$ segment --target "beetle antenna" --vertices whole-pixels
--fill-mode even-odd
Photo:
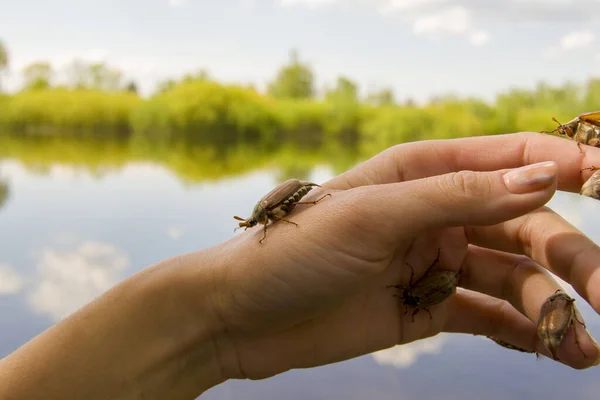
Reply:
[[[559,125],[556,129],[555,129],[551,131],[543,131],[540,133],[553,133],[559,130],[563,125],[554,117],[551,119]]]
[[[233,218],[240,221],[246,221],[245,219],[238,216],[234,216]]]

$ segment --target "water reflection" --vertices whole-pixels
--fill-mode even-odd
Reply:
[[[63,251],[55,249],[46,249],[42,251],[28,296],[28,301],[35,312],[46,314],[56,322],[67,316],[109,289],[125,277],[126,269],[130,267],[130,259],[125,252],[109,244],[97,242],[85,242],[70,251]]]
[[[5,295],[11,295],[18,294],[22,290],[23,286],[23,280],[21,276],[16,272],[15,268],[8,264],[0,263],[0,296]]]
[[[129,139],[102,139],[91,137],[76,138],[62,137],[34,137],[24,138],[0,133],[0,159],[18,159],[31,172],[38,174],[45,174],[57,164],[84,169],[93,176],[100,178],[105,175],[118,171],[131,162],[149,162],[163,167],[176,175],[180,181],[193,183],[222,180],[270,169],[274,170],[276,180],[287,179],[291,177],[306,178],[315,165],[326,164],[332,168],[335,174],[345,171],[363,157],[354,145],[344,146],[339,143],[324,143],[318,146],[305,143],[299,138],[281,143],[275,147],[246,142],[220,143],[216,138],[210,142],[203,140],[151,140],[142,136],[135,136]]]
[[[206,148],[157,146],[139,141],[124,143],[95,143],[91,139],[80,142],[48,139],[23,142],[0,137],[0,181],[7,192],[10,183],[10,201],[5,201],[0,216],[0,357],[4,356],[54,323],[131,274],[156,262],[174,255],[207,247],[231,237],[236,226],[233,215],[248,215],[259,198],[281,180],[293,176],[320,182],[351,167],[358,160],[355,153],[329,148],[309,150],[287,145],[276,149],[254,149],[241,143],[227,150]],[[422,399],[426,398],[469,399],[543,398],[549,400],[574,396],[578,399],[597,399],[600,388],[596,370],[574,371],[549,360],[504,349],[487,339],[470,335],[441,335],[403,346],[399,346],[342,363],[306,370],[294,370],[268,380],[255,382],[233,381],[210,390],[203,399],[280,399],[333,398]],[[548,205],[600,244],[598,201],[572,194],[558,193]],[[566,291],[574,296],[591,332],[600,338],[600,317],[565,283]],[[556,386],[558,379],[566,384]]]
[[[9,193],[9,188],[8,183],[3,181],[0,178],[0,209],[2,208],[8,199]]]
[[[448,339],[446,335],[441,334],[431,338],[429,338],[417,341],[404,345],[391,348],[376,352],[372,354],[373,358],[381,365],[391,365],[397,368],[407,368],[414,364],[421,355],[430,354],[440,354],[444,344]]]

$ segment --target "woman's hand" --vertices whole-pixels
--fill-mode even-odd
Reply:
[[[536,335],[536,324],[542,303],[560,287],[547,271],[551,271],[567,281],[600,313],[600,248],[559,216],[543,206],[558,189],[577,193],[589,173],[581,175],[579,169],[600,164],[600,149],[586,147],[583,156],[574,142],[547,135],[523,133],[511,135],[410,143],[392,148],[312,191],[303,201],[333,194],[315,205],[300,205],[287,217],[299,226],[280,222],[268,228],[266,240],[259,244],[263,234],[260,225],[214,247],[164,261],[135,274],[0,361],[0,398],[189,399],[230,378],[265,378],[293,368],[306,368],[339,361],[444,332],[484,334],[550,356]],[[458,292],[443,302],[417,314],[413,322],[392,285],[407,286],[411,273],[407,263],[414,267],[415,279],[419,279],[441,250],[440,269],[461,271]],[[576,323],[581,352],[571,329],[557,353],[561,361],[575,368],[588,368],[600,359],[600,350],[580,325]],[[508,169],[551,160],[555,161],[517,171]]]
[[[453,332],[492,336],[517,346],[550,356],[535,332],[542,303],[560,287],[548,270],[570,283],[595,310],[600,312],[600,247],[544,205],[558,189],[577,192],[587,177],[580,174],[581,168],[600,163],[600,150],[586,147],[583,157],[575,143],[548,135],[521,133],[511,135],[410,143],[391,148],[309,193],[302,201],[316,200],[327,193],[333,194],[314,205],[300,205],[287,217],[299,226],[280,222],[268,227],[266,240],[258,244],[264,233],[260,225],[208,251],[224,261],[216,269],[212,302],[226,333],[218,338],[218,350],[225,377],[260,379],[294,368],[306,368],[339,361],[444,332]],[[441,248],[440,269],[461,271],[460,291],[439,305],[418,313],[412,323],[412,308],[408,313],[391,285],[408,285],[411,272],[406,263],[414,267],[414,278],[419,279],[434,260]],[[557,353],[561,361],[575,368],[588,368],[600,360],[600,350],[581,325],[576,324],[582,355],[571,330]],[[194,269],[196,255],[184,256],[184,264]],[[510,170],[534,163],[543,164]]]

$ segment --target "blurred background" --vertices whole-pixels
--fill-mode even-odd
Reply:
[[[258,198],[284,179],[292,177],[322,182],[392,145],[409,141],[554,129],[553,116],[563,123],[583,112],[600,109],[600,51],[595,0],[502,0],[491,2],[464,0],[153,0],[101,1],[72,0],[0,2],[0,358],[131,274],[165,258],[213,245],[231,237],[237,224],[232,215],[248,216]],[[575,371],[549,360],[504,349],[484,337],[443,335],[322,368],[289,372],[261,382],[228,382],[207,392],[206,399],[330,399],[417,399],[442,397],[450,399],[510,398],[597,399],[600,392],[597,370]],[[549,205],[599,243],[598,201],[569,193],[557,193]],[[600,317],[563,281],[566,290],[575,297],[591,332],[600,336]]]

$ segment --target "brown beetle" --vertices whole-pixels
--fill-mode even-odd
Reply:
[[[580,195],[589,197],[600,200],[600,171],[597,171],[585,182],[580,191]],[[595,167],[590,167],[593,168]]]
[[[564,124],[559,123],[555,117],[551,119],[559,125],[556,129],[549,131],[541,131],[541,133],[557,133],[560,135],[564,135],[576,141],[581,153],[582,151],[581,144],[586,144],[595,147],[600,147],[600,111],[595,111],[582,114],[570,121]]]
[[[448,271],[439,271],[429,272],[439,262],[440,254],[440,250],[438,250],[438,254],[434,262],[430,265],[422,278],[413,284],[414,270],[410,264],[406,263],[411,269],[411,275],[408,287],[403,287],[399,285],[388,286],[388,288],[396,288],[402,290],[401,296],[395,295],[395,297],[401,298],[406,308],[404,315],[408,313],[408,306],[415,308],[412,314],[412,322],[414,322],[415,315],[422,309],[428,312],[431,320],[432,315],[428,308],[432,306],[440,303],[454,293],[457,285],[460,272]]]
[[[489,336],[487,336],[487,338],[493,341],[497,344],[505,348],[525,353],[533,354],[534,353],[539,356],[536,351],[532,351],[521,348],[496,338]]]
[[[244,219],[234,215],[234,219],[241,221],[237,229],[244,227],[246,229],[253,227],[259,223],[264,225],[264,237],[258,242],[261,243],[266,238],[267,226],[269,221],[275,222],[280,220],[298,226],[298,224],[282,218],[290,213],[298,204],[315,204],[331,194],[328,194],[315,201],[309,202],[298,202],[314,187],[322,187],[315,183],[293,179],[289,179],[276,187],[259,200],[253,210],[251,217]]]
[[[559,289],[545,301],[541,308],[540,316],[538,321],[537,328],[538,335],[546,348],[550,351],[554,360],[558,360],[557,355],[557,351],[565,335],[572,325],[574,329],[574,322],[577,321],[585,327],[585,323],[578,319],[579,313],[574,303],[575,300]],[[586,357],[580,346],[576,331],[575,332],[575,340],[582,354]]]

